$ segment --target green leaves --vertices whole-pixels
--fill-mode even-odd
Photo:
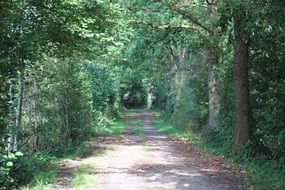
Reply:
[[[6,163],[7,168],[8,167],[12,167],[13,166],[13,162],[10,161]]]

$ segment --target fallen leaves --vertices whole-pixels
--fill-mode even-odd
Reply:
[[[185,159],[185,165],[198,167],[201,171],[206,173],[212,178],[222,182],[227,185],[227,189],[234,190],[247,190],[249,189],[246,184],[248,177],[246,173],[243,168],[231,165],[223,158],[214,155],[204,150],[202,150],[191,144],[187,141],[181,138],[177,137],[168,137],[168,141],[175,145],[178,149],[180,151],[186,154],[187,159]]]

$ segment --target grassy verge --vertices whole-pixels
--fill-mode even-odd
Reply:
[[[200,148],[208,151],[214,154],[219,156],[226,157],[228,161],[236,164],[242,164],[251,178],[249,182],[252,190],[285,190],[285,166],[282,168],[275,166],[273,162],[265,161],[259,159],[239,158],[242,156],[230,155],[223,153],[223,147],[214,147],[204,142],[199,135],[195,134],[190,134],[186,131],[180,130],[166,123],[162,120],[154,120],[154,125],[159,131],[169,135],[176,136],[184,139],[190,142]]]
[[[41,190],[45,189],[51,184],[55,184],[57,180],[57,176],[59,169],[58,165],[54,164],[53,164],[39,172],[34,178],[32,182],[26,187],[22,188],[28,190]]]
[[[137,114],[136,110],[132,109],[128,109],[124,111],[123,115],[126,116],[136,116]]]
[[[115,120],[117,121],[113,121],[110,125],[109,123],[109,126],[102,129],[98,135],[101,136],[107,136],[105,135],[114,136],[118,136],[122,135],[125,130],[128,126],[128,125],[125,121],[121,120]]]
[[[40,190],[47,189],[51,186],[57,183],[58,179],[58,175],[60,170],[60,164],[66,161],[75,159],[89,153],[89,152],[93,151],[94,147],[88,146],[86,144],[82,144],[82,145],[75,148],[69,150],[64,154],[59,157],[57,157],[49,155],[44,155],[45,159],[49,159],[46,157],[51,157],[48,162],[46,160],[42,167],[36,168],[36,171],[33,172],[35,175],[30,183],[26,186],[21,189],[28,190]]]
[[[142,120],[138,120],[135,125],[134,127],[134,131],[136,135],[141,136],[145,135],[144,134],[141,128],[142,124]]]
[[[84,189],[84,187],[92,185],[96,185],[97,184],[97,180],[95,175],[94,174],[94,168],[90,165],[82,165],[75,170],[74,175],[72,179],[72,186],[76,189]]]
[[[158,131],[159,131],[166,134],[179,137],[184,139],[200,147],[202,144],[202,142],[198,135],[192,134],[190,134],[184,131],[174,127],[168,124],[162,120],[161,119],[159,120],[155,120],[154,123],[154,127],[158,129]]]

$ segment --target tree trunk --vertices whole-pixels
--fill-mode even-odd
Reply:
[[[208,124],[210,128],[217,128],[219,125],[219,80],[214,69],[214,65],[217,63],[217,59],[215,54],[212,50],[208,50],[207,53],[208,74],[208,107],[209,111]]]
[[[239,152],[244,144],[250,139],[249,135],[251,126],[250,125],[250,109],[249,86],[248,74],[249,64],[249,40],[247,32],[245,30],[245,20],[240,12],[244,12],[238,10],[239,14],[235,14],[235,52],[234,50],[235,56],[235,87],[236,95],[235,99],[236,115],[236,124],[234,140],[234,151]]]
[[[208,109],[209,113],[208,118],[208,125],[211,129],[215,129],[219,127],[219,109],[220,107],[219,102],[220,96],[219,92],[220,86],[220,82],[219,78],[216,73],[216,71],[214,67],[218,62],[218,58],[217,54],[214,50],[213,47],[207,47],[207,53],[206,51],[208,70]],[[217,2],[218,1],[215,0],[211,1],[211,4],[208,4],[208,19],[210,20],[214,19],[215,15],[217,11]],[[210,36],[211,38],[216,39],[219,35],[214,25],[210,27],[213,32]]]
[[[183,69],[184,62],[186,50],[186,48],[181,47],[177,46],[179,47],[173,47],[171,48],[172,52],[171,54],[172,54],[174,66],[173,68],[174,70],[173,84],[174,100],[174,110],[177,110],[179,105],[178,104],[181,98],[182,93],[182,89],[185,81],[185,75],[182,69]]]
[[[68,92],[64,95],[66,96],[65,99],[65,105],[64,105],[66,110],[65,111],[65,120],[66,130],[66,134],[65,145],[68,147],[72,146],[71,145],[72,140],[71,133],[72,133],[70,118],[70,114],[71,110],[70,109],[69,92]]]
[[[21,127],[22,115],[23,100],[24,84],[24,70],[20,72],[18,80],[18,94],[16,108],[16,119],[15,123],[16,129],[19,129],[20,125]],[[8,142],[8,151],[13,152],[17,151],[18,150],[17,139],[17,135],[15,131],[15,129],[12,129],[9,135]],[[10,91],[12,91],[12,85],[11,83]],[[11,92],[10,92],[11,94],[13,93]],[[12,126],[14,125],[9,125]]]
[[[10,106],[12,107],[9,110],[9,121],[8,125],[7,129],[8,127],[8,132],[7,136],[8,136],[7,142],[7,146],[6,149],[10,152],[14,151],[13,150],[14,134],[14,104],[12,100],[13,94],[13,86],[14,86],[12,81],[10,78],[9,83],[9,95],[11,100],[10,101],[12,102]]]

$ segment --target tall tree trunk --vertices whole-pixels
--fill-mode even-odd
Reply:
[[[19,77],[19,93],[17,102],[16,119],[16,127],[19,128],[21,126],[22,122],[22,113],[23,101],[24,85],[24,69],[20,72]],[[13,147],[14,151],[17,151],[18,147],[17,146],[17,135],[16,133],[14,139],[14,143]]]
[[[64,95],[66,96],[65,99],[65,105],[64,105],[66,110],[65,111],[65,119],[66,135],[65,144],[68,148],[69,146],[70,148],[72,139],[71,135],[72,131],[71,133],[72,128],[71,130],[70,114],[71,110],[70,109],[69,92],[68,92]]]
[[[251,127],[250,122],[250,109],[249,86],[248,74],[249,64],[249,36],[245,29],[246,22],[244,16],[244,10],[240,9],[236,11],[234,20],[235,30],[235,52],[234,50],[235,56],[235,87],[236,95],[235,99],[236,117],[236,123],[234,141],[234,151],[239,152],[244,144],[249,141],[250,135],[249,137]]]
[[[185,59],[186,48],[178,46],[176,47],[172,47],[172,53],[174,65],[174,79],[173,77],[174,83],[173,82],[175,95],[174,100],[174,110],[176,110],[178,105],[177,104],[181,98],[182,90],[185,80],[185,78],[183,70],[184,59]]]
[[[19,129],[21,125],[22,117],[23,98],[24,86],[24,68],[21,72],[20,70],[18,81],[18,96],[16,101],[17,101],[15,113],[16,113],[16,119],[15,123],[16,129]],[[9,135],[8,142],[8,151],[12,151],[14,152],[18,150],[17,138],[17,134],[14,127],[14,129],[12,129]],[[11,83],[10,91],[13,91],[12,90],[12,85]],[[12,126],[14,125],[9,125]],[[11,93],[13,92],[9,92]]]
[[[218,76],[214,67],[218,62],[218,57],[216,52],[212,46],[208,46],[206,54],[207,58],[208,72],[208,109],[209,113],[208,118],[208,125],[211,129],[215,129],[219,127],[219,109],[220,107],[219,103],[220,95],[219,91],[220,87],[220,81]],[[217,2],[216,0],[212,0],[208,5],[208,18],[209,20],[213,20],[216,14],[217,10]],[[215,26],[213,24],[211,27],[212,33],[210,36],[210,38],[214,39],[218,38],[219,34]]]
[[[215,71],[214,66],[217,62],[217,58],[215,54],[212,50],[209,49],[207,52],[208,75],[208,107],[209,111],[208,124],[210,128],[217,128],[219,125],[219,79]]]
[[[14,96],[13,93],[13,87],[14,85],[11,78],[9,81],[9,93],[11,105],[10,104],[11,108],[9,110],[9,121],[8,125],[7,129],[8,127],[8,132],[7,136],[8,136],[7,142],[7,146],[6,149],[10,152],[14,151],[13,150],[14,134],[14,107],[15,107],[13,102],[14,102],[12,97]]]

